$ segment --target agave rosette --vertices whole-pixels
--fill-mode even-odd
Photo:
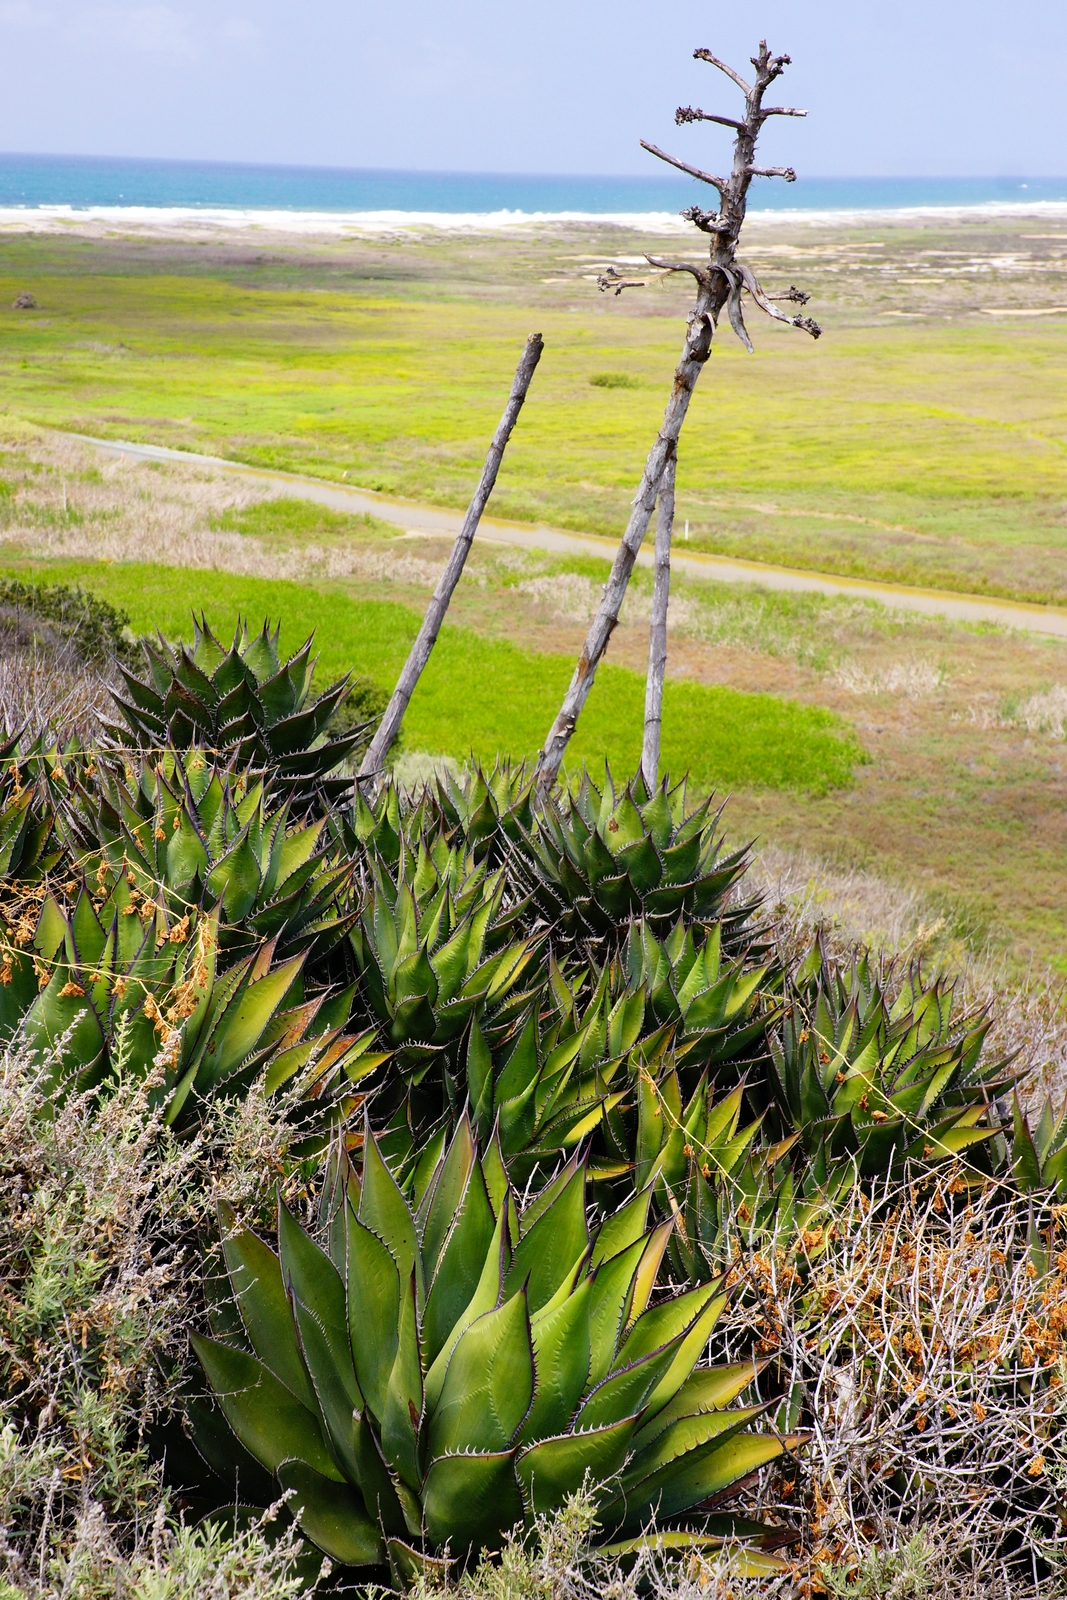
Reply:
[[[780,1027],[769,1035],[770,1057],[765,1082],[749,1086],[754,1099],[763,1099],[783,1135],[796,1132],[806,1156],[828,1171],[842,1158],[854,1159],[862,1176],[876,1176],[899,1169],[906,1160],[937,1161],[957,1156],[989,1164],[982,1148],[1000,1131],[993,1104],[1016,1081],[1008,1060],[982,1057],[991,1019],[985,1011],[960,1012],[953,985],[940,978],[926,984],[917,966],[911,968],[893,999],[887,981],[866,956],[855,958],[846,972],[831,963],[819,939],[786,992]]]
[[[599,1520],[605,1538],[632,1538],[654,1513],[667,1525],[693,1526],[694,1543],[713,1539],[695,1508],[781,1454],[783,1440],[751,1429],[765,1407],[732,1405],[758,1374],[752,1362],[712,1369],[699,1364],[725,1298],[718,1284],[652,1297],[671,1223],[646,1231],[647,1197],[635,1197],[591,1236],[587,1224],[584,1166],[573,1159],[531,1205],[521,1211],[497,1149],[481,1160],[465,1120],[415,1203],[408,1203],[369,1135],[361,1182],[349,1170],[334,1187],[324,1250],[279,1206],[279,1255],[224,1212],[224,1249],[235,1311],[216,1315],[215,1338],[194,1341],[207,1377],[241,1446],[278,1479],[303,1533],[335,1561],[360,1568],[391,1564],[395,1575],[409,1578],[429,1559],[495,1548],[512,1526],[554,1509],[588,1479],[601,1486]]]
[[[273,939],[278,957],[306,952],[313,967],[322,963],[339,947],[356,916],[345,908],[354,865],[338,858],[322,821],[306,825],[291,823],[289,802],[271,804],[263,781],[219,762],[196,746],[183,752],[166,751],[151,760],[128,760],[121,776],[112,762],[89,783],[82,779],[76,798],[67,808],[68,830],[86,874],[104,889],[124,877],[135,901],[160,903],[174,916],[219,908],[219,944],[226,960]]]
[[[0,1036],[10,1038],[18,1031],[42,1055],[55,1054],[52,1075],[55,1094],[89,1089],[117,1073],[160,1074],[154,1097],[168,1124],[181,1127],[197,1114],[200,1103],[217,1095],[240,1096],[259,1078],[269,1093],[293,1082],[308,1102],[296,1116],[323,1137],[345,1109],[343,1094],[377,1062],[368,1034],[353,1040],[342,1033],[350,996],[303,996],[303,955],[276,963],[270,942],[220,973],[217,966],[217,913],[196,914],[173,921],[162,907],[134,901],[124,877],[96,903],[83,888],[69,917],[51,895],[42,904],[31,940],[22,945],[4,940],[0,952]]]
[[[331,718],[344,702],[350,681],[348,675],[315,697],[311,692],[316,659],[311,656],[313,636],[285,663],[278,654],[278,633],[266,624],[258,635],[240,623],[228,651],[215,637],[205,619],[194,619],[194,645],[143,642],[149,677],[141,678],[119,663],[127,694],[114,696],[125,725],[110,724],[110,732],[120,745],[152,749],[202,747],[230,755],[237,765],[263,768],[271,785],[303,804],[342,799],[351,787],[351,779],[335,773],[340,764],[371,737],[372,725],[358,726],[338,740],[327,737]]]
[[[490,1038],[473,1019],[454,1067],[446,1074],[441,1106],[409,1096],[380,1133],[382,1149],[403,1186],[417,1168],[432,1170],[462,1115],[470,1114],[477,1136],[485,1143],[495,1132],[513,1180],[524,1185],[538,1167],[549,1171],[631,1096],[634,1073],[668,1044],[662,1031],[652,1040],[639,1039],[646,1008],[643,992],[619,991],[609,968],[592,974],[586,968],[571,975],[550,955],[547,982],[526,999],[526,1008],[506,1031],[492,1029]],[[632,1162],[601,1154],[594,1159],[594,1175],[602,1179],[628,1172]],[[420,1109],[430,1120],[420,1125],[416,1119]]]
[[[372,859],[364,909],[349,938],[360,977],[360,995],[370,1018],[376,1020],[401,1076],[417,1086],[431,1073],[430,1093],[439,1097],[445,1073],[455,1070],[464,1034],[476,1019],[483,1028],[505,1032],[526,1001],[519,987],[536,955],[536,942],[514,936],[520,908],[506,905],[508,887],[503,871],[492,873],[441,835],[431,842],[419,835],[414,846],[402,837],[395,875],[383,862]]]
[[[684,784],[671,788],[667,780],[649,797],[640,776],[616,795],[609,771],[602,791],[585,773],[576,791],[564,802],[549,795],[530,829],[523,830],[513,856],[516,870],[528,878],[534,905],[556,938],[617,942],[630,919],[642,918],[656,931],[665,933],[681,914],[698,923],[721,922],[728,942],[738,934],[755,906],[732,898],[732,891],[748,865],[747,847],[724,855],[710,798],[686,814]]]

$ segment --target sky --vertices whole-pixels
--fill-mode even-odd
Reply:
[[[687,102],[730,114],[739,91],[711,67],[692,61],[693,47],[706,47],[744,72],[760,37],[794,60],[781,85],[780,102],[808,108],[807,120],[777,119],[769,127],[760,158],[816,176],[1061,176],[1067,173],[1067,2],[1060,0],[766,0],[727,5],[719,0],[270,0],[175,0],[171,3],[87,4],[80,0],[0,0],[4,87],[0,102],[0,150],[422,170],[533,173],[647,173],[655,165],[637,144],[644,137],[704,166],[727,144],[726,130],[673,127],[673,108]]]

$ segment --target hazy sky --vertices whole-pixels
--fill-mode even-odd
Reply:
[[[80,0],[0,0],[0,149],[378,167],[517,172],[641,173],[655,165],[637,146],[642,136],[708,162],[726,134],[671,126],[679,102],[730,112],[738,92],[714,70],[690,59],[694,46],[705,46],[743,68],[761,35],[795,60],[782,85],[781,100],[810,109],[807,123],[778,120],[763,154],[813,175],[1062,175],[1067,173],[1067,0],[756,0],[741,6],[713,0],[290,0],[174,0],[170,3],[90,4]]]

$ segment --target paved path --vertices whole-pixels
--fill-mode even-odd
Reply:
[[[727,582],[744,582],[779,590],[805,591],[872,599],[891,607],[972,622],[986,621],[1008,627],[1067,637],[1067,609],[854,579],[687,551],[683,543],[676,542],[672,555],[672,567],[689,575]],[[372,514],[416,536],[455,536],[462,522],[462,512],[423,505],[360,488],[346,486],[288,472],[251,467],[222,458],[133,442],[104,440],[78,434],[65,434],[116,456],[204,466],[274,488],[280,493],[313,501],[341,511]],[[506,520],[484,515],[479,528],[479,539],[553,552],[612,557],[618,541]],[[637,557],[642,565],[652,565],[652,549],[645,547]]]

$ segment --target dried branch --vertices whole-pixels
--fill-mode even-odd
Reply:
[[[688,263],[681,262],[675,263],[663,261],[646,254],[646,258],[652,266],[665,273],[687,272],[695,277],[698,283],[703,284],[705,275],[703,271]]]
[[[480,480],[447,564],[432,597],[421,627],[374,738],[364,757],[358,776],[360,780],[374,778],[381,772],[387,755],[397,736],[408,703],[432,651],[454,590],[459,580],[482,514],[494,486],[503,454],[520,412],[544,346],[540,333],[529,334],[524,352],[516,372],[508,402],[491,444]]]
[[[709,114],[698,108],[688,107],[679,107],[675,114],[675,123],[679,126],[699,121],[707,121],[732,128],[736,131],[744,131],[745,124],[732,118],[716,114]]]
[[[649,662],[646,683],[643,747],[641,766],[646,788],[651,795],[657,787],[660,755],[663,693],[667,651],[667,622],[670,580],[670,554],[674,516],[676,452],[672,450],[666,461],[658,498],[654,566],[654,579],[649,638]]]
[[[728,181],[707,173],[687,163],[664,152],[656,146],[642,139],[641,147],[658,158],[691,176],[716,188],[721,194],[725,192]]]
[[[733,69],[716,57],[707,49],[699,48],[693,51],[693,59],[702,60],[716,67],[732,80],[742,91],[748,100],[752,95],[754,89]]]
[[[797,181],[797,172],[791,167],[780,167],[762,168],[751,166],[747,169],[750,176],[772,177],[782,177],[786,182],[791,183]]]
[[[733,330],[750,351],[752,347],[741,309],[742,291],[747,292],[767,315],[818,336],[821,330],[810,318],[788,317],[765,295],[752,272],[735,261],[751,180],[762,175],[796,179],[792,169],[761,169],[755,165],[755,149],[763,122],[771,114],[804,114],[787,108],[764,109],[762,96],[789,64],[789,56],[772,56],[763,40],[753,61],[756,71],[752,85],[707,50],[696,50],[695,57],[717,67],[741,89],[745,97],[743,120],[728,119],[691,108],[680,108],[676,114],[678,124],[707,121],[731,126],[736,131],[731,172],[724,180],[642,141],[642,146],[658,159],[719,190],[720,206],[718,212],[692,207],[681,213],[711,239],[707,268],[700,270],[687,263],[659,262],[649,257],[651,265],[666,272],[689,272],[697,279],[697,297],[688,322],[686,338],[659,434],[648,457],[621,546],[566,695],[541,752],[536,769],[537,794],[543,798],[556,781],[567,746],[617,621],[631,572],[661,490],[661,481],[667,463],[673,460],[693,389],[710,352],[715,327],[725,306]],[[636,283],[617,281],[614,274],[597,279],[600,288],[638,287]]]
[[[618,296],[627,288],[647,287],[647,280],[628,280],[621,277],[614,267],[609,265],[605,273],[600,274],[597,279],[597,284],[599,291],[604,292],[610,289]]]

